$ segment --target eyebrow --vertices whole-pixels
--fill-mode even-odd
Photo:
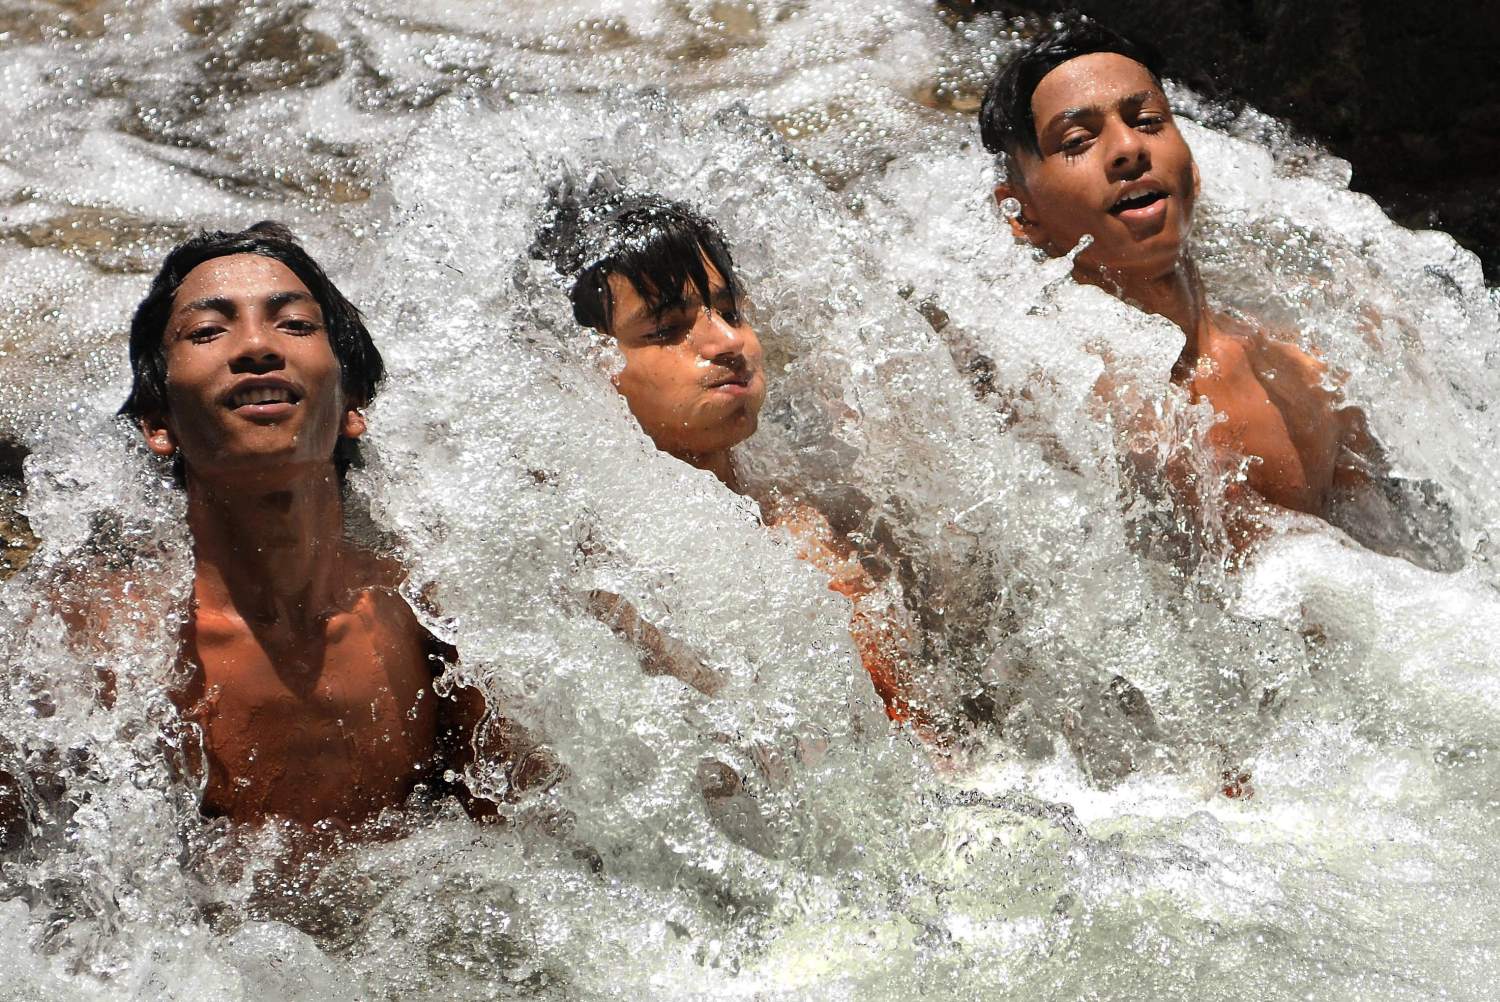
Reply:
[[[285,306],[300,303],[309,303],[321,307],[317,300],[310,294],[306,292],[290,290],[275,293],[266,298],[266,304],[273,309],[279,309]]]
[[[227,297],[218,295],[199,298],[181,305],[174,312],[179,315],[203,311],[215,311],[230,317],[237,311],[234,301]],[[308,293],[294,290],[287,290],[274,293],[267,297],[265,302],[273,311],[294,303],[308,302],[319,305],[314,297]]]
[[[235,309],[232,301],[226,297],[218,296],[211,296],[197,299],[181,305],[174,312],[178,314],[183,314],[210,310],[229,315],[233,313]]]
[[[1089,117],[1098,117],[1107,114],[1110,109],[1100,105],[1091,105],[1064,109],[1052,117],[1048,122],[1046,128],[1050,128],[1061,121],[1073,121]],[[1154,97],[1163,96],[1158,90],[1148,89],[1125,96],[1115,103],[1115,108],[1133,104],[1141,104]]]

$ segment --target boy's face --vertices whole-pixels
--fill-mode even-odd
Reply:
[[[737,310],[720,273],[706,261],[712,302],[703,305],[691,283],[683,292],[684,304],[660,314],[621,275],[608,276],[613,303],[611,334],[625,359],[614,382],[641,426],[659,448],[682,459],[725,451],[748,438],[755,431],[765,392],[763,357],[757,336]]]
[[[331,349],[319,304],[299,278],[281,262],[260,255],[240,254],[211,259],[191,270],[177,290],[162,339],[166,362],[168,412],[142,420],[149,448],[161,455],[182,454],[190,478],[245,474],[276,476],[310,467],[330,466],[338,436],[357,437],[364,431],[364,419],[343,397],[339,362]]]
[[[1093,53],[1064,62],[1041,79],[1031,98],[1041,156],[1022,150],[1016,156],[1022,177],[995,190],[997,198],[1016,197],[1022,205],[1021,231],[1026,239],[1056,256],[1071,250],[1085,233],[1093,236],[1093,244],[1076,259],[1082,266],[1151,279],[1174,269],[1190,228],[1199,179],[1192,154],[1174,122],[1165,95],[1149,71],[1139,63],[1116,53]]]

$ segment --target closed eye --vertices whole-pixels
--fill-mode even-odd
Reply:
[[[1084,152],[1092,136],[1086,133],[1074,133],[1064,138],[1059,145],[1059,150],[1065,154],[1072,155]]]
[[[663,325],[649,331],[642,336],[643,340],[655,343],[669,343],[684,338],[690,329],[690,325],[678,322]]]

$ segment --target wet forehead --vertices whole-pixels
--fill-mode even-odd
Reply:
[[[1038,133],[1045,129],[1055,117],[1073,109],[1113,109],[1125,98],[1147,91],[1161,94],[1159,85],[1145,66],[1119,53],[1101,52],[1078,57],[1060,64],[1044,76],[1032,94],[1032,111]]]
[[[200,264],[191,270],[177,289],[173,302],[173,313],[179,313],[193,309],[195,305],[211,299],[239,302],[261,301],[277,293],[296,293],[311,299],[310,291],[291,269],[280,261],[257,254],[235,254],[211,259]]]

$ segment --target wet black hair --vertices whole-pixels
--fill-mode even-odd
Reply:
[[[118,413],[135,421],[167,413],[167,370],[164,336],[177,291],[190,272],[208,260],[239,254],[255,254],[281,262],[303,282],[320,306],[329,343],[339,363],[344,397],[358,408],[371,403],[385,374],[383,361],[356,307],[343,295],[285,225],[264,220],[242,231],[203,231],[170,250],[132,318],[129,351],[133,379],[130,394]],[[341,437],[333,458],[340,474],[359,460],[358,447],[355,441]]]
[[[1160,85],[1162,60],[1156,50],[1148,45],[1130,40],[1075,12],[1059,15],[1057,27],[1034,40],[1002,67],[988,86],[979,111],[979,120],[982,143],[990,153],[1004,158],[1007,173],[1014,176],[1016,165],[1015,154],[1022,150],[1040,156],[1040,147],[1032,110],[1032,97],[1037,86],[1051,70],[1075,58],[1101,52],[1115,53],[1142,64]]]
[[[569,292],[575,318],[580,324],[608,333],[613,323],[614,298],[608,283],[611,275],[623,276],[659,316],[684,304],[684,291],[690,284],[705,305],[713,302],[705,259],[721,275],[727,292],[738,309],[743,296],[726,240],[716,223],[684,203],[652,193],[631,192],[597,179],[582,194],[570,183],[557,184],[550,193],[548,216],[530,250],[533,258],[551,261],[563,277],[574,279]]]

